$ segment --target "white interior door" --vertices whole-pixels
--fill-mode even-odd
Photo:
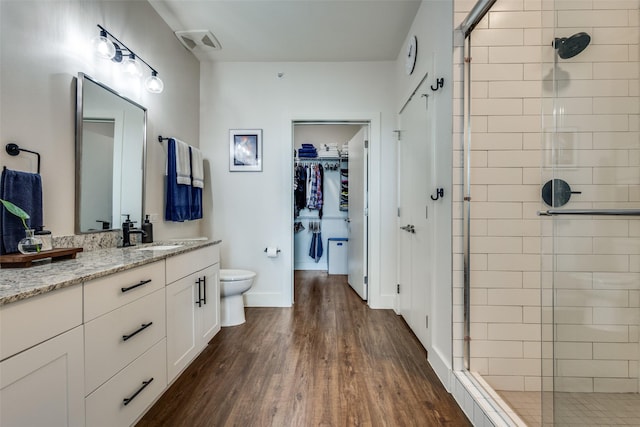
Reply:
[[[364,301],[368,299],[368,286],[365,278],[367,274],[367,258],[368,214],[367,210],[368,206],[367,160],[368,152],[366,140],[368,127],[364,125],[348,143],[349,157],[348,188],[349,239],[348,252],[348,283]]]
[[[399,180],[400,192],[400,208],[398,238],[401,255],[398,274],[400,286],[399,305],[401,314],[425,348],[429,349],[428,317],[430,309],[431,283],[431,273],[434,267],[430,247],[433,238],[429,220],[430,196],[432,191],[431,170],[432,139],[428,128],[427,99],[419,90],[400,115],[401,141]]]

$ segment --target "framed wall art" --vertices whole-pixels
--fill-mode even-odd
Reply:
[[[229,144],[230,156],[229,171],[262,171],[262,129],[231,129],[229,132]]]

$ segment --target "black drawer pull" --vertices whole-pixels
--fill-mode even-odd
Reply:
[[[149,279],[147,280],[143,280],[141,281],[137,284],[127,287],[120,288],[122,289],[120,290],[124,293],[131,290],[149,283],[153,280]]]
[[[207,304],[206,289],[206,276],[204,276],[202,277],[203,289],[203,301],[205,305]]]
[[[128,398],[124,398],[123,401],[124,406],[127,406],[130,402],[134,400],[136,396],[146,388],[154,379],[153,377],[148,380],[142,382],[142,386],[130,397]]]
[[[142,331],[147,328],[153,324],[153,322],[150,322],[146,324],[142,324],[140,328],[132,333],[128,335],[123,335],[122,337],[123,341],[126,341]]]
[[[199,277],[198,280],[195,282],[198,286],[198,299],[194,302],[199,306],[197,307],[201,307],[202,305],[202,300],[203,302],[202,296],[201,284],[201,280]]]

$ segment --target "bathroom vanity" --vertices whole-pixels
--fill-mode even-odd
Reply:
[[[152,250],[147,247],[117,248],[85,252],[76,259],[21,269],[3,269],[0,281],[0,425],[5,426],[125,426],[135,423],[201,351],[220,329],[219,296],[219,241],[186,241],[164,245],[162,249]]]

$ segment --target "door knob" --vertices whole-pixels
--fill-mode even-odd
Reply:
[[[414,225],[410,225],[407,227],[409,227],[407,231],[408,231],[413,234],[415,234],[415,230]]]

